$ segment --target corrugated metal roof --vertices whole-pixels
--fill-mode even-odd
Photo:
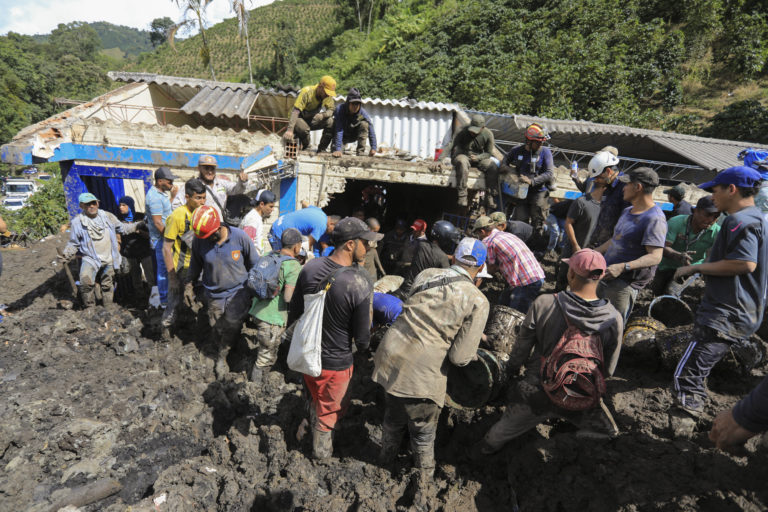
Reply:
[[[578,120],[560,120],[534,116],[498,114],[481,112],[486,117],[488,126],[493,132],[497,140],[515,143],[522,143],[526,127],[532,123],[538,123],[545,127],[552,137],[551,144],[558,147],[582,151],[595,152],[608,145],[615,145],[619,150],[620,155],[629,157],[678,163],[692,163],[709,170],[719,170],[739,164],[737,156],[741,150],[750,147],[768,149],[768,146],[747,142],[708,138],[698,136]]]
[[[247,119],[259,94],[256,90],[251,89],[210,87],[205,86],[195,96],[182,106],[181,110],[188,114],[211,115],[218,117],[222,116],[230,118],[235,117]]]

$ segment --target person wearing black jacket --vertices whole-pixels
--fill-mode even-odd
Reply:
[[[345,412],[349,402],[348,388],[353,373],[354,361],[352,348],[353,340],[359,355],[369,348],[372,313],[373,284],[369,274],[358,264],[362,263],[372,241],[378,237],[363,221],[348,216],[337,223],[332,236],[335,249],[331,256],[316,258],[306,264],[299,275],[289,308],[288,326],[304,314],[304,295],[317,293],[330,282],[325,300],[323,317],[321,350],[322,372],[317,378],[304,374],[304,381],[312,397],[313,456],[319,460],[332,456],[332,431]]]
[[[416,239],[415,244],[415,250],[411,265],[407,267],[403,283],[398,290],[391,294],[404,301],[409,297],[413,282],[422,271],[428,268],[448,268],[451,264],[450,256],[453,252],[461,237],[459,232],[452,223],[442,220],[436,222],[430,231],[428,239]]]

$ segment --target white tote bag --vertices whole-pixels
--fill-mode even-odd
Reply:
[[[318,293],[304,295],[304,312],[297,322],[293,334],[287,357],[287,362],[289,369],[314,377],[320,376],[322,369],[321,353],[322,345],[322,331],[325,300],[328,287],[323,287]]]

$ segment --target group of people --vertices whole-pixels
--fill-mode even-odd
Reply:
[[[616,370],[624,327],[640,290],[649,285],[660,294],[671,281],[696,273],[705,276],[705,292],[697,312],[693,339],[672,377],[677,402],[672,414],[678,427],[691,428],[706,407],[706,377],[728,350],[754,333],[762,321],[768,279],[767,226],[754,201],[763,177],[749,167],[728,168],[700,187],[712,194],[699,200],[689,213],[667,218],[651,197],[660,180],[652,169],[641,167],[620,173],[616,149],[608,148],[592,157],[584,195],[569,205],[564,224],[565,242],[557,272],[556,293],[541,293],[546,277],[540,262],[527,243],[536,228],[501,211],[477,218],[464,233],[449,221],[397,220],[393,230],[382,235],[378,220],[329,215],[313,205],[279,216],[267,232],[263,223],[272,213],[277,198],[268,189],[257,192],[251,201],[252,210],[235,226],[226,213],[227,196],[244,190],[245,175],[237,183],[217,178],[214,157],[200,157],[198,177],[191,179],[170,199],[176,177],[166,167],[156,170],[154,187],[147,195],[145,220],[133,223],[99,209],[99,202],[90,192],[80,195],[81,214],[75,216],[65,255],[81,254],[80,292],[85,307],[94,305],[97,285],[105,305],[111,301],[114,272],[121,267],[121,239],[147,227],[161,299],[163,339],[171,339],[180,314],[202,303],[198,316],[213,330],[218,378],[231,371],[226,355],[237,342],[256,354],[247,375],[256,383],[276,364],[285,329],[305,315],[305,297],[325,292],[321,339],[321,373],[303,377],[311,402],[312,452],[319,459],[333,455],[333,431],[348,407],[352,375],[374,350],[372,379],[386,391],[380,459],[386,465],[396,457],[406,430],[422,482],[430,482],[435,465],[434,444],[440,413],[445,401],[448,365],[465,366],[476,360],[491,307],[479,285],[498,272],[506,286],[498,301],[526,315],[509,358],[512,373],[525,365],[527,372],[513,383],[512,401],[486,435],[469,449],[469,457],[485,457],[547,418],[561,418],[576,424],[582,437],[613,437],[620,431],[605,402],[606,380]],[[711,435],[718,446],[726,446],[767,428],[768,386],[765,381],[750,396],[716,419]],[[538,165],[542,148],[530,139],[526,150],[503,159],[502,168],[523,161]],[[374,292],[374,281],[384,273],[402,275],[404,284],[389,293]],[[387,328],[377,348],[371,345],[371,331]],[[531,188],[547,182],[531,176]],[[325,95],[329,96],[330,82],[321,82]],[[318,104],[324,99],[313,89]]]

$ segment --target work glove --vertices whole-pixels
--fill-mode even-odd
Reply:
[[[441,172],[442,170],[442,164],[439,162],[433,162],[428,165],[428,170],[431,172]]]
[[[323,113],[318,113],[312,117],[312,121],[311,124],[314,125],[322,123],[325,119],[325,117]]]
[[[194,292],[193,283],[190,282],[185,284],[183,295],[184,302],[187,307],[191,308],[194,306],[196,299],[195,293]]]
[[[181,291],[181,283],[178,275],[174,272],[168,274],[168,291],[173,294],[177,296]]]

